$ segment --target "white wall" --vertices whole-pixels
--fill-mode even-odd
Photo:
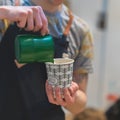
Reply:
[[[101,106],[102,102],[103,95],[102,92],[103,88],[103,84],[102,79],[104,79],[100,76],[104,76],[99,74],[100,73],[103,66],[101,66],[101,56],[100,57],[101,51],[100,52],[101,46],[101,42],[102,32],[97,29],[97,22],[100,11],[101,13],[102,5],[102,1],[100,0],[96,2],[96,0],[74,0],[76,1],[71,0],[71,8],[73,11],[75,13],[82,18],[87,21],[93,33],[95,42],[95,67],[94,74],[91,75],[88,85],[88,106],[99,107]],[[100,92],[101,87],[102,89]],[[103,62],[104,60],[104,59],[102,60]],[[103,74],[102,72],[101,74]]]
[[[105,79],[107,83],[107,94],[111,93],[115,95],[120,95],[120,81],[119,83],[120,75],[120,57],[119,53],[120,49],[120,12],[119,14],[120,8],[120,0],[110,0],[108,10],[109,10],[108,13],[108,33],[107,37],[106,52],[106,70]],[[107,104],[107,100],[104,104],[106,105]]]
[[[86,19],[88,23],[94,27],[96,23],[96,20],[97,14],[101,9],[101,4],[102,6],[101,0],[96,0],[98,1],[94,0],[69,0],[71,4],[71,8],[73,11],[75,13],[79,16],[85,19],[85,21]]]
[[[104,0],[69,0],[71,3],[71,8],[73,11],[75,13],[82,18],[87,21],[91,28],[94,36],[95,46],[95,64],[94,62],[95,67],[95,71],[92,75],[89,81],[88,88],[88,106],[92,106],[102,108],[102,109],[107,107],[109,101],[106,98],[106,97],[109,93],[120,94],[118,93],[120,90],[120,83],[118,82],[120,77],[120,62],[119,64],[120,58],[119,52],[120,50],[120,37],[119,33],[120,29],[120,13],[119,15],[120,7],[120,0],[106,0],[107,3],[108,1],[108,5],[107,6],[103,6],[103,4]],[[107,12],[108,16],[107,23],[107,29],[106,29],[102,31],[99,29],[98,29],[96,25],[99,18],[99,13],[106,10],[105,7],[107,7]]]

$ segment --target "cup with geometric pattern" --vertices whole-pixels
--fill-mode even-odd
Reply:
[[[55,60],[54,58],[54,63],[50,62],[46,62],[46,66],[48,79],[48,83],[51,85],[53,86],[51,87],[56,87],[65,88],[70,86],[73,78],[73,65],[74,61],[73,59],[65,58],[56,58]]]

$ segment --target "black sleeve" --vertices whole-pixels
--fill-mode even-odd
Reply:
[[[9,62],[12,60],[12,62],[15,58],[15,39],[17,35],[22,34],[31,34],[40,35],[40,33],[38,32],[26,31],[23,29],[18,28],[16,24],[13,24],[9,26],[4,35],[1,41],[0,46],[0,63],[2,60],[2,62],[6,60]]]
[[[21,109],[21,101],[22,101],[20,97],[19,97],[20,95],[18,87],[19,86],[18,83],[16,73],[16,67],[14,61],[14,41],[17,34],[19,34],[19,30],[21,30],[16,26],[11,24],[5,33],[0,44],[0,119],[2,119],[4,115],[4,119],[10,118],[10,116],[13,120],[13,117],[19,116],[18,113],[19,113],[18,110],[20,111]],[[16,119],[18,120],[17,117]],[[14,112],[14,116],[13,114]]]
[[[17,35],[18,34],[19,34],[20,29],[14,24],[15,25],[10,25],[4,34],[4,35],[1,41],[0,46],[0,63],[4,61],[5,63],[5,61],[9,61],[13,60],[14,56],[14,44],[15,38]]]

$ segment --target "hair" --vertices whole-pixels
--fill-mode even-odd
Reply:
[[[73,120],[107,120],[105,115],[103,111],[93,108],[87,108],[82,112],[80,113],[75,116],[74,116]]]

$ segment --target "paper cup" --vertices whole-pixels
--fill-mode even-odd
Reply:
[[[48,83],[54,87],[58,87],[62,88],[69,87],[71,84],[73,76],[73,64],[74,60],[73,59],[63,58],[56,58],[55,60],[54,58],[54,63],[50,62],[46,62],[46,66],[48,78]]]

